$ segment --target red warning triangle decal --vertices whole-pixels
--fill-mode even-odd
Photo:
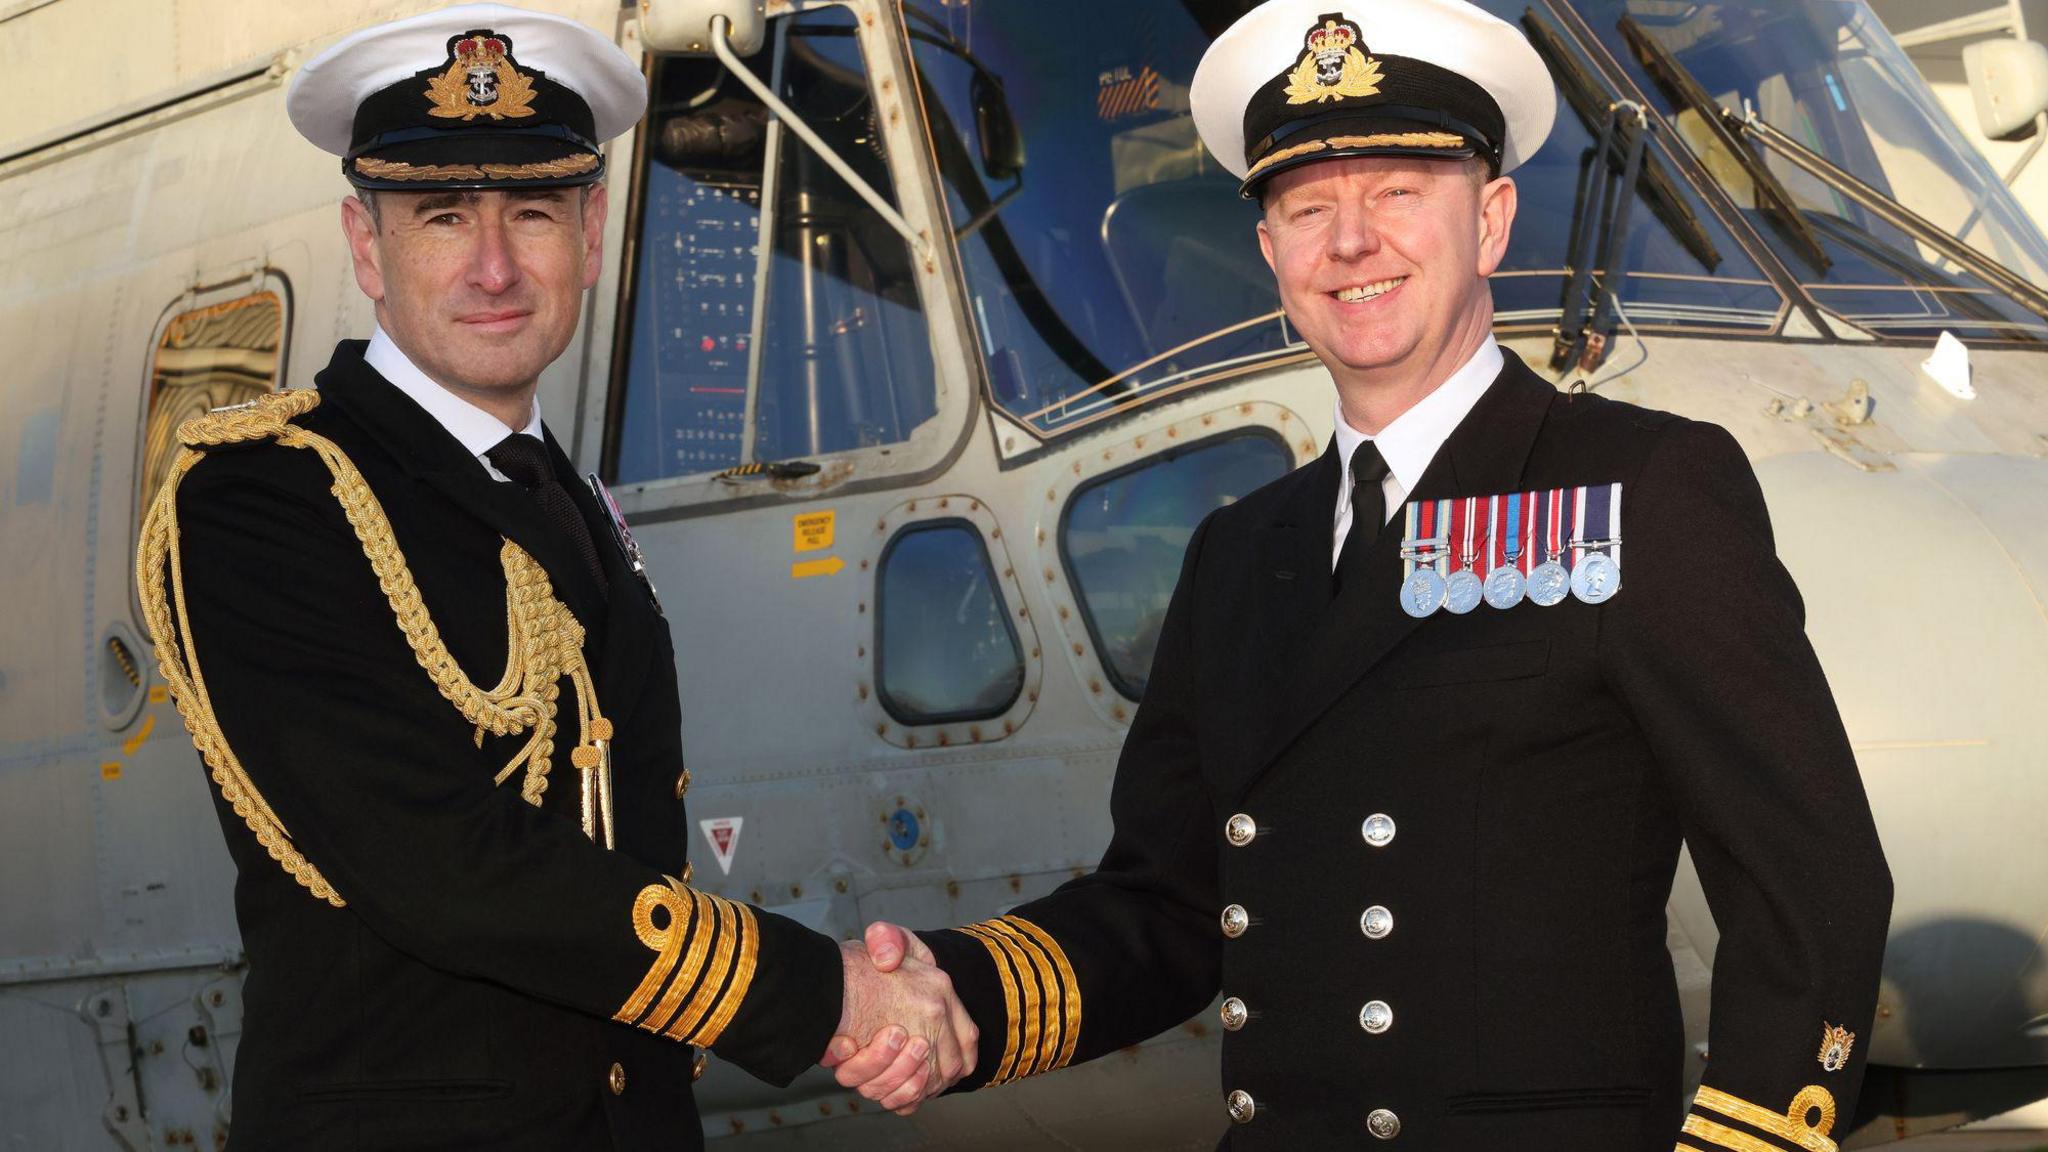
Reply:
[[[700,824],[722,874],[729,875],[744,819],[740,817],[721,817],[701,820]]]

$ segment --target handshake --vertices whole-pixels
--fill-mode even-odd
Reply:
[[[834,1069],[839,1083],[903,1116],[974,1071],[979,1033],[930,950],[911,932],[892,924],[878,922],[868,927],[864,942],[841,943],[844,983],[843,1013],[820,1065]]]

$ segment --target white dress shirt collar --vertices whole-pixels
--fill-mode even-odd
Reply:
[[[366,363],[425,410],[486,468],[495,479],[506,479],[484,455],[510,434],[504,422],[456,395],[425,375],[379,327],[373,334],[364,355]],[[536,397],[526,426],[520,432],[544,440]]]
[[[1351,456],[1359,445],[1371,439],[1391,469],[1383,484],[1386,517],[1391,522],[1442,446],[1504,368],[1504,355],[1490,333],[1471,357],[1442,384],[1386,426],[1377,436],[1368,437],[1347,423],[1340,398],[1335,405],[1335,436],[1342,473],[1335,507],[1335,553],[1340,553],[1352,520]]]

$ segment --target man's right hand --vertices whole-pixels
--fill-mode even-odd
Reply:
[[[841,1020],[822,1063],[835,1070],[839,1083],[904,1116],[975,1069],[979,1033],[955,993],[949,976],[937,966],[933,955],[916,936],[897,926],[879,922],[869,927],[865,941],[841,943],[845,992]]]

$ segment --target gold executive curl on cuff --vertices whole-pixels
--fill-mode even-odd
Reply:
[[[613,1019],[701,1047],[709,1047],[735,1016],[750,989],[758,961],[758,923],[751,908],[688,887],[667,876],[664,884],[643,887],[633,903],[632,918],[636,939],[658,954],[644,977]],[[656,907],[668,910],[668,926],[655,925],[652,918]],[[661,999],[648,1009],[658,991]]]
[[[1082,999],[1077,977],[1064,952],[1050,933],[1033,923],[1016,916],[1007,916],[955,929],[981,941],[990,954],[1004,992],[1006,1020],[1006,1048],[991,1085],[1056,1070],[1073,1060],[1081,1026]]]
[[[1822,1086],[1810,1085],[1799,1091],[1784,1113],[1779,1113],[1705,1085],[1700,1088],[1683,1129],[1686,1134],[1736,1152],[1837,1152],[1837,1145],[1829,1136],[1837,1117],[1837,1105],[1831,1093]],[[1713,1112],[1761,1131],[1781,1143],[1773,1143],[1729,1127],[1699,1114],[1701,1110]],[[1810,1125],[1807,1121],[1807,1114],[1818,1111],[1818,1119]]]

